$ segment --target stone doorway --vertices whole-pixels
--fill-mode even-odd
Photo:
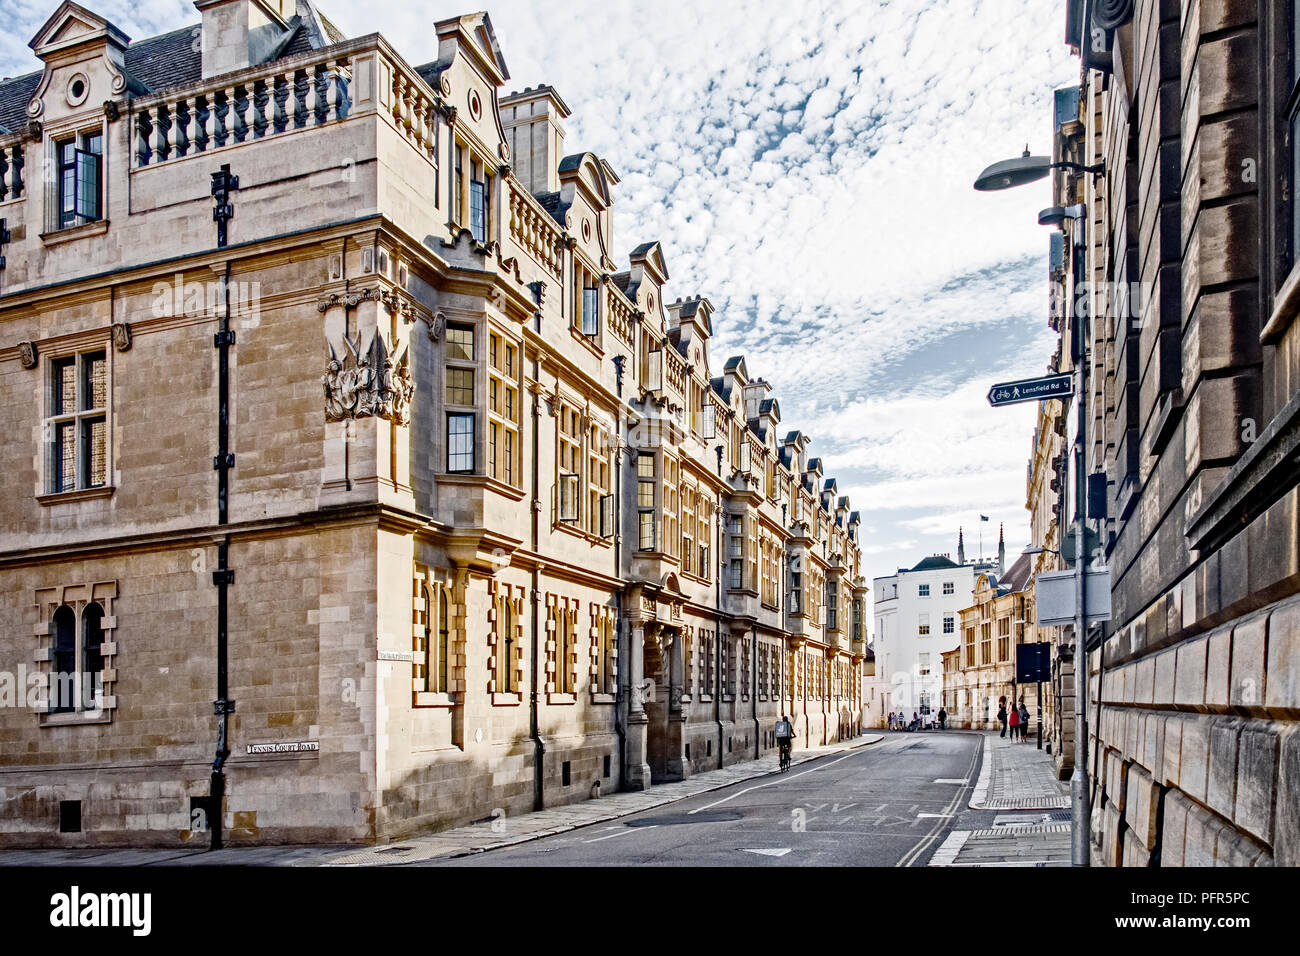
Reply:
[[[645,679],[653,684],[653,694],[647,698],[644,707],[647,720],[647,758],[653,783],[682,780],[688,773],[683,757],[683,730],[685,717],[681,705],[683,670],[681,633],[676,628],[660,626],[647,629],[643,650]]]

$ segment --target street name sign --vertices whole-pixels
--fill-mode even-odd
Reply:
[[[991,406],[998,407],[1030,401],[1039,401],[1073,396],[1073,374],[1066,373],[1038,378],[996,384],[990,389],[987,397]]]

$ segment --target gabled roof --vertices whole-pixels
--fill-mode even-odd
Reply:
[[[473,13],[436,22],[435,28],[439,41],[439,63],[445,66],[451,60],[446,43],[454,42],[472,59],[479,59],[479,65],[485,68],[489,74],[496,73],[494,78],[498,83],[510,78],[490,17],[485,10]],[[461,45],[461,39],[470,41]]]
[[[999,583],[1001,587],[1006,587],[1010,593],[1024,590],[1030,580],[1031,565],[1029,555],[1021,554],[1006,572]]]
[[[661,285],[668,280],[669,274],[661,245],[658,241],[651,241],[639,245],[632,250],[629,258],[634,265],[643,264],[652,274]]]

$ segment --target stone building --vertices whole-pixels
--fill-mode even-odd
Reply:
[[[1000,532],[997,561],[978,559],[966,563],[963,535],[959,529],[958,562],[945,555],[928,556],[909,569],[900,568],[895,574],[873,578],[874,649],[876,662],[872,691],[879,689],[882,700],[881,713],[902,712],[910,719],[913,711],[927,721],[937,715],[943,692],[942,654],[956,647],[959,640],[958,619],[962,608],[968,606],[976,577],[981,573],[1000,574],[1005,560],[1005,545]]]
[[[1066,569],[1061,553],[1063,547],[1060,517],[1067,501],[1068,453],[1066,446],[1068,401],[1052,400],[1039,403],[1027,476],[1026,506],[1030,516],[1030,540],[1027,584],[1031,593],[1036,575]],[[1033,631],[1033,639],[1051,644],[1051,686],[1044,689],[1044,747],[1050,750],[1060,779],[1068,779],[1074,768],[1073,661],[1071,643],[1062,640],[1060,627],[1036,625],[1036,615],[1028,613],[1025,626]],[[1055,288],[1064,281],[1063,245],[1053,242],[1050,276]],[[1059,347],[1048,367],[1049,371],[1060,371],[1062,355]],[[1060,319],[1054,310],[1050,322],[1053,329],[1060,331]]]
[[[1001,729],[997,717],[1000,701],[1023,701],[1030,713],[1035,735],[1040,714],[1043,720],[1045,746],[1051,746],[1054,710],[1051,684],[1043,686],[1040,700],[1038,684],[1018,685],[1016,678],[1016,646],[1043,640],[1035,623],[1032,556],[1022,553],[1001,578],[988,571],[976,575],[971,606],[958,611],[959,647],[944,653],[942,663],[943,688],[942,698],[950,726],[973,729]]]
[[[1105,163],[1104,175],[1065,173],[1058,186],[1084,213],[1066,222],[1067,240],[1083,247],[1074,283],[1087,279],[1070,323],[1081,322],[1088,352],[1086,471],[1105,475],[1105,512],[1089,511],[1111,579],[1112,617],[1090,644],[1088,719],[1094,861],[1107,865],[1300,864],[1300,661],[1300,380],[1300,194],[1297,190],[1296,0],[1251,4],[1185,0],[1148,0],[1104,5],[1071,0],[1066,33],[1083,60],[1077,123],[1066,138],[1065,157],[1085,165]]]
[[[673,779],[768,753],[775,719],[789,713],[804,747],[858,733],[862,722],[863,599],[857,515],[745,360],[710,356],[715,310],[706,297],[667,299],[668,267],[659,242],[643,242],[622,259],[611,228],[617,171],[592,152],[565,152],[566,102],[548,86],[507,93],[508,68],[486,13],[438,22],[438,60],[413,66],[381,35],[346,38],[307,0],[197,0],[200,24],[137,43],[85,7],[63,2],[31,41],[40,69],[0,84],[0,401],[5,429],[0,564],[0,699],[0,830],[7,845],[184,844],[218,823],[231,842],[374,841]]]

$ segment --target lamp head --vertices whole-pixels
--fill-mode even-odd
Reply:
[[[995,191],[1015,187],[1046,178],[1050,170],[1051,158],[1043,156],[1031,156],[1027,148],[1020,157],[995,163],[986,168],[975,181],[974,188],[980,191]]]
[[[1051,226],[1060,229],[1067,217],[1064,207],[1058,206],[1053,206],[1042,210],[1038,215],[1038,224],[1046,226]]]

